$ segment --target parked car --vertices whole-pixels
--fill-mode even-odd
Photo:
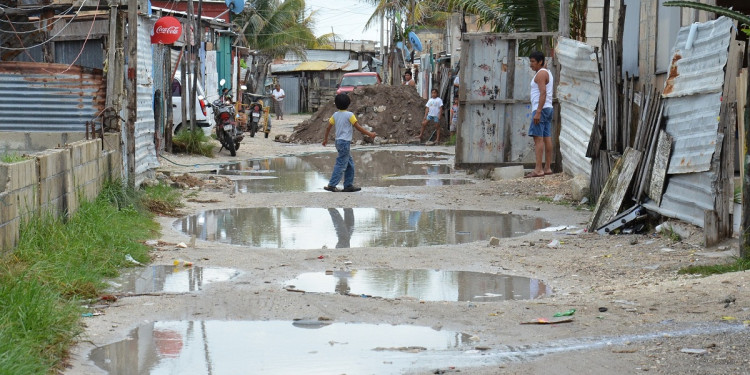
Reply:
[[[356,87],[381,84],[382,80],[377,72],[353,72],[344,74],[340,82],[337,86],[336,94],[352,92]]]
[[[186,74],[188,85],[183,85],[181,81],[181,72],[177,71],[173,80],[171,89],[172,93],[172,106],[174,130],[175,134],[184,129],[189,129],[190,125],[190,118],[182,119],[182,112],[181,108],[182,102],[182,90],[187,90],[186,93],[190,95],[190,83],[192,83],[192,74]],[[196,87],[196,104],[195,111],[196,125],[201,128],[208,137],[211,134],[214,124],[212,109],[208,105],[204,89],[199,81]],[[187,104],[189,111],[189,100]]]

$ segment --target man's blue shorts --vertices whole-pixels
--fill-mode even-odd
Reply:
[[[554,113],[553,108],[548,107],[542,109],[541,117],[539,123],[537,124],[534,123],[533,117],[536,111],[532,111],[531,120],[528,135],[534,137],[534,136],[543,137],[551,137],[551,126],[553,114]]]
[[[430,122],[428,121],[437,122],[435,123],[439,122],[439,117],[437,116],[427,116],[427,121]]]

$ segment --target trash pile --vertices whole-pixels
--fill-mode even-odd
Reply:
[[[359,87],[348,94],[351,99],[351,103],[348,109],[356,115],[360,125],[377,133],[382,140],[375,140],[380,143],[405,143],[414,142],[421,129],[421,123],[424,117],[426,100],[420,97],[414,87],[399,85],[394,86],[384,85]],[[306,144],[322,142],[329,117],[337,110],[332,99],[320,109],[309,119],[297,125],[289,138],[281,141]],[[434,130],[434,124],[429,124],[430,128],[425,130],[423,141],[427,141]],[[441,131],[442,139],[447,139],[447,123],[444,117]],[[365,139],[361,133],[354,131],[353,142]],[[332,128],[329,142],[334,141],[334,132]],[[448,104],[444,104],[444,108],[448,108]]]

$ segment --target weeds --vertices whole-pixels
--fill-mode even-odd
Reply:
[[[750,259],[735,258],[732,263],[726,264],[712,265],[690,266],[679,270],[678,274],[696,274],[706,276],[717,274],[750,270]]]
[[[179,191],[163,183],[157,185],[145,188],[142,199],[143,204],[150,212],[167,216],[178,216],[178,208],[182,207],[181,199],[182,197]]]
[[[94,202],[83,202],[73,216],[66,220],[51,214],[37,214],[28,218],[22,226],[17,248],[0,258],[0,358],[0,373],[17,374],[44,374],[60,365],[74,339],[82,330],[79,320],[82,312],[81,301],[97,297],[106,285],[103,280],[117,275],[119,268],[133,265],[126,261],[127,254],[144,263],[149,261],[148,248],[138,241],[154,236],[157,226],[150,213],[137,209],[140,195],[116,183],[108,183],[101,194]]]
[[[12,153],[3,153],[0,157],[0,161],[4,162],[5,163],[14,163],[26,160],[30,158],[30,157],[25,155],[21,155],[15,152],[10,152]]]
[[[177,133],[173,138],[173,145],[176,146],[176,149],[181,150],[190,154],[197,154],[209,157],[213,157],[213,150],[214,146],[209,142],[209,138],[206,136],[201,128],[197,128],[192,131],[186,130]]]

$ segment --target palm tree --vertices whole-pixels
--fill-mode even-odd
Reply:
[[[247,43],[248,48],[257,51],[254,61],[255,68],[251,72],[251,76],[247,83],[249,92],[262,93],[270,65],[275,58],[283,58],[287,53],[292,52],[304,57],[305,49],[318,47],[327,41],[324,35],[321,39],[316,38],[312,30],[314,13],[305,18],[305,0],[254,0],[238,17],[238,24],[244,25],[242,31]]]

